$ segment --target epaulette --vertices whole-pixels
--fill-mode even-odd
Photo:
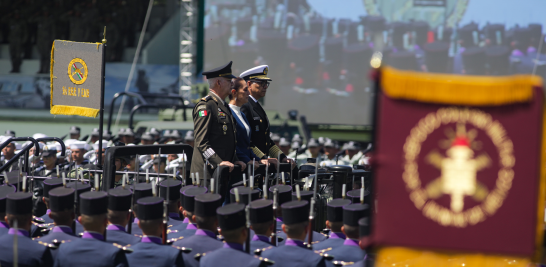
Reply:
[[[40,217],[33,216],[33,222],[41,224],[45,223],[45,220]]]
[[[134,251],[131,249],[127,247],[129,246],[123,246],[116,243],[113,243],[113,247],[114,246],[120,249],[126,253],[131,253]]]
[[[167,234],[173,233],[177,233],[179,231],[177,230],[173,230],[167,229]]]
[[[333,260],[334,258],[334,256],[324,253],[316,251],[314,251],[314,252],[322,257],[327,260]]]
[[[326,252],[332,250],[331,246],[330,248],[328,248],[320,250],[315,250],[315,253],[319,253],[318,254]]]
[[[199,262],[201,258],[202,257],[206,255],[206,253],[197,253],[194,257],[195,260]]]
[[[213,98],[209,95],[208,95],[202,98],[201,99],[201,100],[206,101],[207,101]]]
[[[176,246],[171,246],[177,249],[182,251],[184,253],[189,253],[193,250],[190,248]]]
[[[335,266],[345,266],[354,264],[354,262],[350,262],[338,261],[334,261],[331,263]]]
[[[253,256],[258,259],[267,265],[271,265],[275,264],[275,262],[267,258],[257,256]]]
[[[173,238],[167,240],[167,243],[173,243],[184,238],[182,235],[181,237]]]
[[[259,256],[260,254],[261,256],[261,253],[274,247],[272,246],[271,246],[264,248],[260,249],[256,249],[254,252],[254,254]]]
[[[60,246],[62,244],[67,243],[72,241],[68,240],[61,240],[56,239],[52,240],[52,243],[57,246]]]
[[[45,246],[51,249],[56,249],[59,247],[53,244],[47,243],[42,241],[38,241],[37,243]]]
[[[133,234],[135,237],[142,238],[143,236],[144,235]]]

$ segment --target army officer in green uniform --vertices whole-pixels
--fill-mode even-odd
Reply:
[[[193,110],[194,132],[195,141],[191,169],[192,173],[199,172],[201,178],[204,164],[208,160],[211,171],[219,166],[228,166],[231,172],[235,164],[242,165],[242,171],[246,167],[245,163],[239,160],[236,155],[236,134],[235,119],[233,118],[229,108],[224,100],[230,92],[231,79],[236,77],[232,73],[231,69],[232,61],[227,64],[203,73],[206,77],[208,81],[210,90],[209,94],[198,102]],[[220,181],[221,186],[228,181]]]

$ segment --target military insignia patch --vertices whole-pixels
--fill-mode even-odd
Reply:
[[[220,117],[224,117],[227,115],[223,112],[219,112],[218,115]]]
[[[68,67],[68,72],[70,80],[75,84],[79,84],[77,85],[83,84],[86,80],[88,75],[87,66],[85,62],[85,61],[80,58],[75,58],[69,62]]]
[[[204,117],[208,115],[207,110],[203,110],[198,112],[199,117]]]

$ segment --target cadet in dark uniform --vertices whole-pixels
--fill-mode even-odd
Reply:
[[[121,188],[110,189],[108,192],[108,220],[109,224],[107,227],[106,241],[110,243],[114,243],[125,246],[126,245],[131,245],[139,242],[141,239],[132,234],[128,234],[125,227],[129,223],[130,217],[129,209],[131,208],[131,201],[132,195],[131,191],[127,189],[123,189]]]
[[[96,266],[120,266],[127,265],[125,254],[121,246],[109,244],[103,241],[107,223],[107,215],[108,197],[107,193],[99,191],[94,191],[81,194],[80,199],[80,210],[82,215],[78,218],[85,230],[82,237],[71,242],[70,246],[60,246],[56,257],[54,266],[87,266],[91,263]]]
[[[173,226],[178,225],[183,223],[183,218],[181,218],[179,212],[180,200],[180,196],[181,182],[177,180],[169,179],[159,183],[159,196],[166,199],[168,195],[168,207],[169,225]],[[167,190],[170,192],[167,194]]]
[[[330,229],[330,233],[328,239],[321,242],[313,245],[313,250],[320,250],[330,248],[334,248],[342,245],[345,240],[346,236],[341,230],[343,223],[343,207],[352,203],[349,199],[334,199],[327,203],[327,214],[326,227]]]
[[[139,207],[137,214],[138,220],[139,218],[138,224],[144,235],[140,243],[131,246],[133,252],[127,255],[127,259],[130,266],[184,266],[182,257],[181,250],[176,248],[165,245],[162,245],[161,234],[162,236],[163,206],[163,199],[159,197],[146,197],[138,200],[137,203]]]
[[[343,206],[343,226],[341,229],[346,236],[345,240],[341,246],[333,247],[328,252],[329,256],[333,256],[336,261],[354,262],[364,260],[365,253],[359,246],[359,226],[358,222],[360,219],[365,217],[367,210],[367,205],[361,204],[351,204],[349,205]]]
[[[47,179],[43,181],[43,195],[42,200],[46,207],[47,208],[45,216],[43,216],[40,218],[43,222],[42,224],[48,226],[53,223],[54,220],[49,216],[50,212],[51,212],[49,200],[49,192],[54,189],[63,185],[63,183],[62,178],[55,178],[51,179]],[[73,207],[73,198],[71,202],[71,203]]]
[[[271,79],[267,77],[268,69],[268,65],[262,65],[253,68],[241,73],[241,77],[247,82],[250,92],[249,101],[241,107],[241,110],[245,115],[249,122],[252,133],[251,138],[252,149],[257,156],[263,159],[267,158],[269,156],[274,159],[277,159],[280,153],[281,162],[290,162],[294,165],[294,162],[286,157],[270,137],[270,126],[268,118],[265,111],[258,102],[258,100],[264,97],[269,86]]]
[[[47,244],[43,243],[37,243],[31,240],[29,236],[29,232],[32,224],[32,193],[23,192],[12,193],[7,195],[6,208],[6,220],[11,227],[7,234],[0,236],[0,265],[5,266],[14,266],[14,240],[17,235],[17,258],[19,266],[52,266],[53,262],[52,256]],[[17,222],[17,227],[13,226]]]
[[[369,231],[368,218],[364,217],[366,218],[362,218],[358,221],[360,237],[361,238],[369,235]],[[355,267],[362,267],[366,266],[365,263],[366,260],[371,261],[371,259],[367,258],[369,259],[363,259],[352,264],[350,263],[352,262],[344,262],[346,263],[342,266]]]
[[[304,240],[309,226],[309,203],[304,200],[300,201],[293,201],[285,203],[281,205],[284,222],[282,226],[283,230],[287,235],[288,239],[286,241],[284,246],[264,248],[260,255],[274,261],[276,265],[281,266],[326,266],[325,259],[320,255],[316,253],[304,244]]]
[[[6,207],[7,195],[16,191],[16,188],[8,185],[9,186],[0,186],[0,218],[4,218],[6,215]],[[9,226],[4,220],[0,220],[0,236],[6,234],[9,230]]]
[[[71,227],[75,218],[74,209],[74,196],[75,190],[71,188],[58,187],[49,191],[48,196],[49,218],[53,219],[54,226],[52,230],[46,235],[34,240],[37,242],[41,242],[51,244],[58,246],[63,245],[70,246],[72,241],[79,239],[74,234]],[[50,251],[55,259],[58,251],[58,250],[57,249]]]
[[[198,228],[196,222],[194,218],[195,204],[195,196],[207,193],[207,189],[203,187],[192,186],[186,189],[182,188],[181,191],[181,202],[183,209],[183,214],[185,217],[184,221],[188,221],[186,225],[181,224],[171,227],[171,233],[169,233],[169,238],[174,242],[181,239],[181,238],[193,236]]]
[[[231,172],[235,164],[241,165],[243,170],[246,166],[244,162],[239,161],[236,155],[236,134],[235,119],[233,118],[229,108],[224,100],[228,95],[230,91],[231,79],[236,77],[232,75],[231,70],[232,61],[226,65],[203,73],[207,78],[210,90],[209,94],[198,102],[193,110],[194,132],[195,137],[191,171],[193,173],[197,172],[201,173],[207,159],[211,165],[212,169],[222,166],[229,166]],[[224,198],[227,194],[227,179],[220,182],[221,189],[219,191]]]
[[[271,246],[271,235],[274,231],[273,226],[273,201],[266,199],[257,199],[259,200],[252,201],[250,205],[250,218],[251,228],[255,233],[251,240],[250,245],[250,251],[252,252],[256,250]]]
[[[76,191],[76,206],[75,204],[76,212],[75,210],[76,216],[80,216],[81,214],[80,205],[78,205],[79,202],[80,203],[81,198],[81,194],[82,194],[91,190],[91,186],[88,184],[80,182],[69,182],[71,183],[67,183],[66,187],[75,189]],[[82,225],[78,219],[76,217],[75,224],[75,233],[78,237],[79,236],[84,233],[84,229]]]
[[[153,196],[153,194],[152,187],[150,183],[138,183],[134,185],[133,208],[134,220],[132,223],[132,230],[131,234],[136,235],[142,235],[141,229],[138,226],[138,219],[137,212],[138,208],[137,201],[142,198],[147,197]]]
[[[203,267],[210,266],[219,266],[219,264],[223,262],[228,263],[233,266],[266,266],[262,262],[260,258],[248,254],[243,251],[243,245],[245,242],[247,237],[250,233],[246,227],[245,204],[239,203],[234,203],[220,207],[216,210],[220,228],[220,232],[224,238],[224,243],[222,248],[207,253],[200,259],[199,266]]]
[[[184,256],[184,262],[186,267],[195,267],[200,265],[194,257],[197,253],[201,254],[221,248],[223,243],[217,239],[217,231],[218,221],[216,215],[216,209],[222,205],[221,196],[217,194],[200,194],[195,197],[195,209],[194,220],[197,225],[197,229],[194,235],[175,242],[173,244],[174,246],[183,247],[189,247],[193,250],[188,254]]]

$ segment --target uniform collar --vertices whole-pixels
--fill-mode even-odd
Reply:
[[[196,225],[197,224],[192,223],[188,223],[188,226],[187,224],[186,230],[196,230],[198,229]]]
[[[89,231],[84,231],[83,236],[82,234],[82,239],[94,239],[102,241],[104,241],[104,236],[101,234],[97,232]]]
[[[60,232],[73,235],[72,229],[70,227],[62,225],[58,225],[60,226],[55,226],[52,231],[53,232]]]
[[[266,236],[262,235],[255,234],[252,239],[252,241],[261,241],[265,242],[270,243],[270,238]]]
[[[4,222],[0,222],[0,228],[8,228],[9,229],[10,228],[8,224]]]
[[[151,243],[162,244],[162,239],[160,237],[154,236],[150,236],[144,235],[141,240],[142,243]]]
[[[185,223],[189,224],[190,223],[188,218],[186,218],[188,217],[184,218],[183,223]]]
[[[329,238],[336,239],[336,238],[341,239],[346,239],[346,238],[345,234],[341,233],[333,232],[331,232],[329,236]]]
[[[348,238],[346,238],[343,244],[343,245],[348,246],[359,246],[359,241],[354,239]]]
[[[10,228],[8,232],[8,233],[12,235],[17,234],[18,236],[22,236],[29,237],[29,232],[25,230],[21,229]]]
[[[121,231],[125,232],[125,227],[120,225],[114,224],[110,224],[107,226],[107,230],[114,231]]]
[[[243,251],[243,245],[238,243],[228,242],[224,242],[223,247],[224,248],[229,248],[241,251]]]
[[[248,96],[256,103],[258,103],[258,100],[253,97],[254,96],[250,95]]]
[[[212,94],[210,95],[218,100],[221,100],[219,101],[223,104],[221,105],[225,105],[224,100],[219,97],[214,91],[210,90],[209,89],[209,94]]]
[[[216,235],[211,231],[203,229],[197,229],[195,233],[195,235],[206,236],[216,239]]]
[[[288,238],[285,243],[286,246],[292,246],[305,247],[304,243],[305,242],[300,240]]]

